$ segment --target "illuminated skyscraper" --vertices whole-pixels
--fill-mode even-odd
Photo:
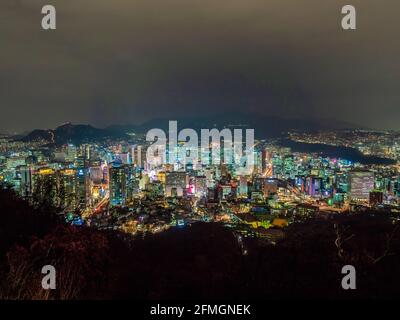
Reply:
[[[145,168],[147,156],[147,153],[145,149],[140,145],[136,145],[131,147],[131,159],[133,164],[140,168]]]
[[[171,172],[166,175],[166,195],[169,196],[183,196],[183,193],[186,188],[188,184],[187,176],[186,172]]]
[[[207,180],[205,176],[197,176],[195,179],[195,192],[198,197],[206,196],[207,190]]]
[[[109,178],[110,200],[111,206],[125,206],[127,198],[128,174],[127,170],[127,166],[123,165],[119,163],[113,163],[109,169]]]
[[[56,171],[51,168],[39,168],[33,175],[33,180],[34,184],[32,201],[36,205],[54,206],[54,207],[58,205],[57,188],[57,180]]]
[[[104,171],[102,166],[97,166],[95,167],[90,167],[89,170],[89,176],[91,180],[92,180],[94,184],[99,184],[103,183],[105,177],[104,176]]]
[[[305,181],[305,193],[311,196],[319,196],[321,195],[322,187],[322,179],[318,177],[314,176],[308,176]]]
[[[21,196],[25,199],[29,198],[33,190],[33,183],[32,178],[33,170],[32,166],[28,165],[29,166],[21,166],[19,167],[20,185],[19,192]]]
[[[71,144],[69,144],[66,149],[66,161],[69,162],[74,162],[77,156],[77,150],[75,146]]]
[[[78,167],[77,172],[78,191],[79,205],[80,209],[86,209],[90,201],[90,190],[88,169],[84,167]]]
[[[60,207],[66,210],[74,211],[78,208],[79,204],[79,195],[77,191],[78,189],[78,182],[77,171],[72,169],[66,169],[58,171],[58,194]]]
[[[366,170],[355,170],[350,173],[350,199],[354,201],[369,201],[369,197],[370,191],[374,190],[374,173],[370,171]]]
[[[247,198],[248,194],[248,182],[246,177],[244,176],[240,176],[239,182],[238,195],[240,197]]]

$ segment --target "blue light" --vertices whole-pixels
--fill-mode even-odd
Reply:
[[[81,226],[83,225],[83,220],[81,218],[77,218],[72,221],[72,225]]]

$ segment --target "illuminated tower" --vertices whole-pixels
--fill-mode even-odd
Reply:
[[[75,211],[78,208],[79,204],[78,182],[77,171],[72,169],[67,169],[58,171],[58,193],[60,206],[65,210]]]
[[[188,184],[187,178],[188,179],[186,172],[171,172],[166,175],[166,194],[168,197],[175,196],[183,196],[184,191],[185,191]]]
[[[20,180],[21,180],[19,192],[24,199],[28,199],[30,196],[33,190],[32,175],[33,171],[32,167],[29,165],[27,166],[20,166],[19,168]]]
[[[57,182],[56,171],[51,168],[41,168],[33,174],[33,180],[34,186],[33,191],[32,200],[35,205],[42,205],[47,206],[54,207],[58,205],[57,189]]]
[[[123,165],[120,163],[113,163],[109,169],[109,178],[110,200],[111,206],[125,206],[127,198],[128,174],[127,170],[127,166]]]
[[[359,201],[363,202],[365,201],[369,201],[369,197],[370,191],[374,190],[374,173],[370,171],[366,170],[355,170],[350,173],[350,199],[354,201]]]

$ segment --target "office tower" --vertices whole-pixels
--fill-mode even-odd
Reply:
[[[109,168],[109,182],[110,198],[110,202],[111,206],[126,206],[127,195],[128,177],[127,166],[120,163],[112,163]]]
[[[262,160],[262,152],[260,152],[254,151],[254,163],[253,172],[257,174],[261,174],[263,173],[262,168],[263,167]]]
[[[20,166],[19,169],[20,183],[19,192],[22,198],[27,199],[31,196],[33,189],[33,181],[32,177],[33,173],[33,167],[29,165],[27,166]]]
[[[131,147],[131,155],[132,163],[138,167],[141,168],[146,168],[147,157],[147,153],[145,149],[140,145],[136,145]]]
[[[130,202],[134,200],[135,196],[139,195],[140,193],[140,180],[139,178],[134,176],[135,175],[131,175],[128,179],[127,199],[128,202]]]
[[[246,177],[244,176],[240,176],[239,181],[238,196],[243,198],[247,198],[248,194],[248,182]]]
[[[79,206],[78,182],[77,171],[73,169],[66,169],[58,171],[58,190],[59,204],[62,209],[71,211],[75,211]]]
[[[126,181],[126,187],[127,189],[126,194],[127,192],[126,199],[126,204],[130,204],[139,193],[140,191],[139,183],[139,179],[137,176],[135,168],[133,165],[124,165],[125,169]]]
[[[78,193],[79,204],[79,208],[82,210],[86,209],[90,204],[90,184],[88,171],[89,170],[84,167],[78,167],[77,170]]]
[[[283,173],[283,162],[281,157],[282,156],[275,154],[272,160],[272,169],[273,177],[276,178],[281,178]]]
[[[319,196],[321,195],[322,187],[322,179],[318,177],[314,176],[308,176],[305,181],[305,193],[311,196]]]
[[[207,193],[207,180],[205,176],[198,176],[196,177],[195,178],[195,192],[196,196],[201,197],[205,197]]]
[[[347,173],[344,173],[340,172],[335,174],[335,181],[336,189],[338,189],[346,193],[350,192],[349,191],[349,177]]]
[[[293,179],[295,175],[294,168],[294,159],[293,155],[288,155],[284,157],[283,163],[283,167],[285,178],[291,178]]]
[[[136,155],[136,151],[135,150],[137,146],[136,145],[132,145],[130,150],[131,156],[132,164],[137,165]]]
[[[33,173],[33,182],[34,188],[33,186],[32,200],[35,205],[42,205],[46,206],[55,207],[58,205],[57,193],[57,182],[56,171],[52,168],[41,168]]]
[[[89,176],[91,181],[95,184],[99,184],[103,183],[104,179],[104,171],[102,167],[100,166],[96,166],[94,167],[90,167],[89,170]]]
[[[91,156],[91,146],[89,144],[85,144],[84,146],[83,144],[84,151],[83,149],[83,153],[85,160],[90,160]]]
[[[77,156],[77,149],[74,145],[70,144],[69,143],[66,149],[66,154],[65,161],[68,162],[74,162],[76,160]]]
[[[187,187],[188,183],[187,176],[186,172],[171,172],[166,174],[166,196],[170,197],[173,196],[183,196],[184,191]]]
[[[369,201],[369,195],[370,191],[374,189],[374,173],[370,171],[366,170],[352,170],[349,175],[350,181],[350,199],[353,201]]]

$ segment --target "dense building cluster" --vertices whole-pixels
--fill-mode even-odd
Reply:
[[[178,158],[175,164],[149,164],[146,158],[147,144],[143,136],[135,135],[135,141],[110,141],[106,143],[87,143],[79,145],[67,144],[60,146],[44,144],[39,141],[28,143],[5,137],[0,139],[0,182],[11,185],[20,196],[36,206],[48,205],[52,207],[69,222],[75,224],[86,224],[101,228],[119,229],[132,234],[144,234],[148,232],[159,232],[174,226],[180,227],[199,221],[220,221],[233,228],[240,234],[275,239],[280,236],[279,230],[295,221],[304,221],[316,215],[338,214],[348,211],[361,211],[372,207],[397,214],[400,203],[400,184],[399,165],[365,165],[345,159],[325,157],[315,153],[299,153],[273,143],[257,141],[255,151],[255,164],[251,174],[243,175],[234,164],[225,164],[222,160],[219,164],[186,163]],[[398,150],[396,139],[392,141],[391,153]],[[332,139],[326,142],[321,134],[318,142],[332,143]],[[181,154],[178,149],[184,147],[178,142],[176,153]]]

